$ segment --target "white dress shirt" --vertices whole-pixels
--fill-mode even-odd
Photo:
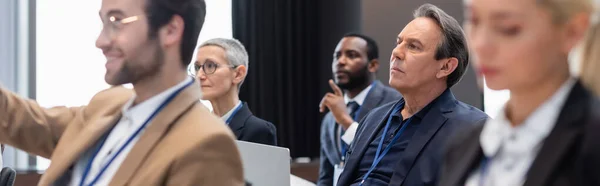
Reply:
[[[363,89],[360,93],[353,98],[349,98],[347,94],[344,94],[344,100],[346,105],[354,100],[361,108],[369,92],[372,88],[372,84],[367,87],[367,88]],[[359,125],[357,121],[354,121],[346,130],[344,134],[345,135],[342,135],[341,139],[348,144],[351,144],[355,136],[358,125]],[[338,134],[335,135],[338,136],[341,131],[342,130],[338,130]],[[338,144],[340,144],[339,141]],[[358,114],[360,113],[355,113]]]
[[[487,121],[480,135],[480,141],[483,152],[487,160],[485,173],[482,181],[482,170],[481,166],[472,173],[466,182],[466,186],[522,186],[526,179],[526,174],[543,144],[544,140],[549,134],[555,125],[557,119],[570,91],[576,82],[573,78],[569,78],[553,95],[541,105],[519,125],[513,128],[505,113],[505,105],[495,119],[491,119]]]
[[[234,111],[239,107],[241,107],[242,102],[240,101],[238,101],[238,103],[224,115],[220,118],[225,122],[227,122],[227,120],[231,117]],[[225,123],[227,124],[229,123]]]
[[[134,96],[122,107],[122,117],[108,136],[104,144],[98,152],[92,164],[92,166],[86,178],[84,186],[85,185],[89,184],[98,174],[102,168],[114,155],[119,148],[121,148],[130,136],[134,134],[135,132],[166,99],[178,89],[182,87],[194,79],[190,77],[176,85],[149,99],[132,107],[133,102],[136,96]],[[103,174],[98,180],[95,185],[103,186],[108,185],[112,178],[119,168],[121,164],[125,159],[132,148],[144,131],[143,129],[123,150],[107,168]],[[92,155],[91,153],[87,153],[88,157],[80,158],[76,164],[71,180],[71,186],[78,186],[80,182],[88,162]]]

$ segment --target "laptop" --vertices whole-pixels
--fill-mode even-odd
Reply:
[[[240,152],[243,164],[245,178],[248,183],[253,186],[290,186],[290,165],[291,159],[289,149],[280,147],[273,146],[242,141],[237,141],[237,145]]]

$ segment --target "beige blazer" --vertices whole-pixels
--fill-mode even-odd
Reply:
[[[141,185],[145,186],[156,185],[231,186],[244,184],[242,163],[232,133],[221,119],[210,113],[199,101],[200,87],[194,85],[186,88],[152,120],[133,147],[110,182],[113,186],[130,185]],[[121,107],[134,95],[132,90],[119,86],[102,91],[95,95],[87,106],[74,108],[61,107],[41,108],[35,101],[22,98],[0,87],[0,142],[49,159],[52,162],[38,183],[43,186],[55,184],[59,178],[69,180],[67,172],[74,165],[81,155],[94,145],[121,117]]]

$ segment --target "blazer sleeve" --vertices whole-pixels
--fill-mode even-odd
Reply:
[[[233,138],[224,133],[211,136],[201,142],[194,148],[185,154],[171,165],[165,185],[190,186],[241,186],[245,184],[243,173],[243,168],[239,152]]]
[[[79,118],[82,119],[83,115],[83,107],[70,108],[64,107],[43,108],[33,100],[21,97],[5,89],[0,88],[0,143],[10,145],[23,150],[49,159],[58,141],[68,124]]]
[[[600,147],[600,137],[598,137],[597,132],[600,131],[600,108],[592,107],[595,111],[590,114],[593,117],[587,125],[584,131],[584,145],[583,149],[584,153],[582,160],[583,161],[584,169],[581,181],[584,181],[579,185],[600,185],[600,167]]]
[[[320,157],[320,161],[319,176],[317,184],[317,186],[332,186],[333,184],[334,171],[334,167],[327,158],[324,153],[323,147],[322,149],[321,147]]]
[[[321,124],[321,132],[320,138],[321,136],[320,143],[321,141],[320,150],[320,160],[319,177],[317,182],[317,186],[333,186],[334,167],[330,162],[327,157],[325,153],[324,142],[324,138],[326,138],[326,134],[325,136],[327,126],[325,122],[328,120],[324,119],[323,120]]]
[[[464,154],[459,147],[464,145],[473,140],[478,140],[479,135],[484,125],[487,120],[487,116],[475,122],[475,125],[464,128],[464,130],[460,130],[455,132],[449,136],[447,141],[443,150],[442,164],[439,172],[438,173],[439,176],[438,181],[438,186],[451,186],[452,183],[449,183],[451,179],[452,174],[458,165],[457,166],[458,161]]]

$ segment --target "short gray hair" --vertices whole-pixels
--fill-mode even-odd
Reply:
[[[434,58],[437,60],[453,57],[458,58],[458,64],[456,69],[448,76],[447,83],[448,88],[450,88],[461,80],[467,69],[469,61],[469,55],[467,43],[464,32],[457,20],[450,16],[439,8],[431,4],[424,4],[414,11],[414,18],[423,17],[433,19],[441,29],[442,35],[442,40],[439,44]]]
[[[225,56],[228,63],[233,66],[236,67],[243,65],[245,66],[248,73],[249,65],[249,59],[248,54],[244,46],[241,42],[236,39],[220,38],[213,38],[215,39],[210,39],[202,43],[198,48],[206,46],[215,46],[225,49]],[[244,81],[243,79],[238,85],[238,92],[241,87]]]

